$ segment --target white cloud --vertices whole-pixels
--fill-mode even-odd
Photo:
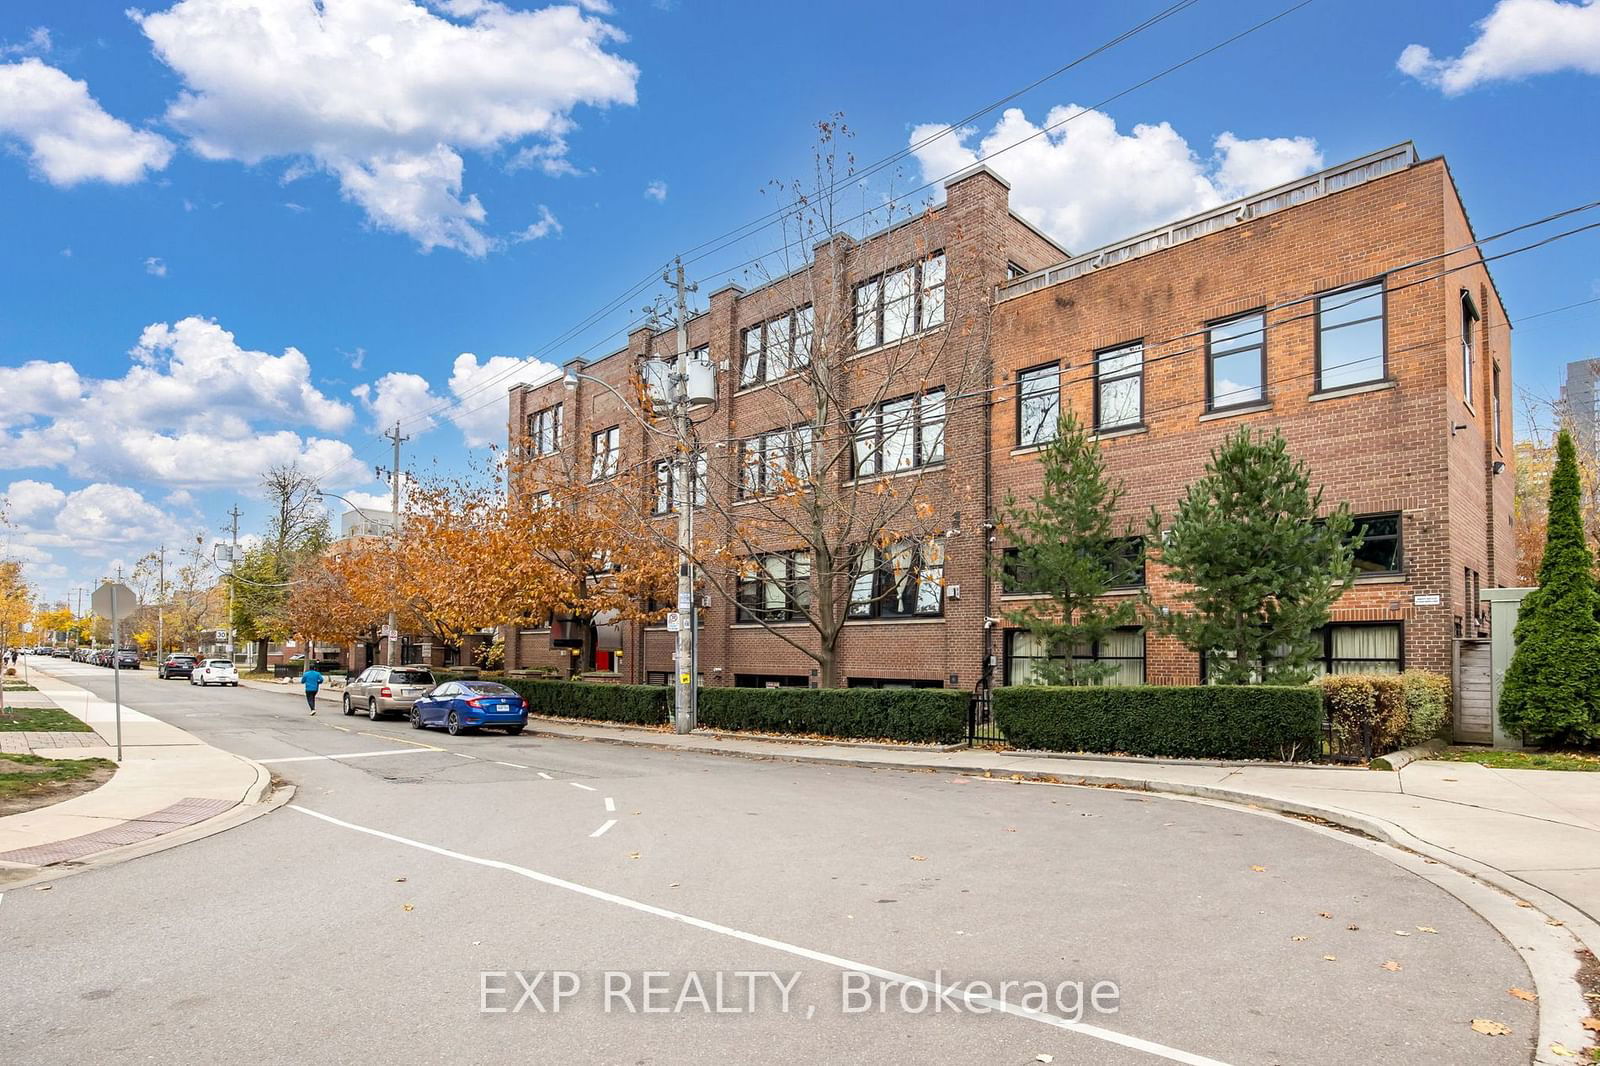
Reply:
[[[0,415],[0,428],[29,423],[37,416],[50,416],[75,407],[83,395],[83,383],[70,363],[35,360],[15,367],[0,366]]]
[[[1500,0],[1487,16],[1475,24],[1478,35],[1457,58],[1435,58],[1428,47],[1411,43],[1401,54],[1396,65],[1403,72],[1448,94],[1454,96],[1490,81],[1514,79],[1566,70],[1600,75],[1600,2],[1589,0],[1572,3],[1559,0]]]
[[[188,135],[191,146],[204,158],[255,163],[270,158],[304,159],[337,178],[345,196],[363,209],[374,226],[410,236],[425,249],[443,246],[481,257],[495,244],[482,230],[487,214],[475,196],[463,193],[463,151],[489,152],[531,141],[540,164],[559,172],[574,107],[634,103],[638,69],[606,48],[625,40],[619,30],[571,5],[520,12],[494,0],[373,0],[281,3],[264,0],[182,0],[164,12],[133,15],[162,59],[187,86],[169,106],[166,119]]]
[[[183,528],[166,513],[129,486],[95,482],[74,491],[66,491],[46,482],[24,480],[11,483],[5,494],[12,523],[14,543],[35,548],[35,558],[43,550],[64,548],[87,552],[119,545],[138,545],[183,536]]]
[[[0,56],[34,56],[48,53],[53,45],[51,33],[48,28],[42,26],[32,29],[27,38],[19,42],[0,45]]]
[[[352,394],[358,398],[372,417],[372,429],[379,431],[387,430],[398,421],[405,423],[406,431],[426,432],[434,427],[435,423],[431,416],[418,422],[419,415],[439,404],[427,379],[417,374],[401,372],[389,372],[370,385],[363,384],[352,389]]]
[[[26,146],[35,172],[54,185],[66,187],[93,180],[129,185],[165,168],[174,152],[171,144],[159,135],[137,129],[105,112],[90,94],[87,85],[34,57],[16,63],[0,64],[0,140],[15,140]]]
[[[647,199],[651,199],[657,202],[663,202],[667,199],[668,187],[664,181],[654,180],[647,184],[644,194]]]
[[[1211,157],[1203,160],[1168,123],[1136,125],[1128,135],[1118,131],[1113,117],[1067,104],[1053,108],[1037,126],[1018,108],[1007,109],[989,133],[967,128],[937,138],[914,150],[926,180],[936,180],[971,165],[980,158],[1017,143],[987,164],[1012,182],[1011,207],[1077,253],[1317,169],[1323,160],[1314,140],[1305,137],[1246,140],[1226,131],[1215,139]],[[910,131],[912,145],[934,135],[943,124],[923,124]],[[1021,143],[1026,137],[1075,115],[1059,128]]]
[[[493,444],[505,445],[507,437],[507,391],[513,384],[543,381],[559,371],[550,363],[525,360],[507,356],[493,356],[481,363],[474,353],[461,353],[454,362],[448,385],[451,396],[460,402],[445,414],[459,428],[468,447],[483,447]]]
[[[513,240],[518,243],[542,239],[553,234],[559,236],[563,231],[561,224],[547,207],[541,203],[538,207],[539,218],[514,236]]]
[[[144,262],[145,269],[148,274],[157,277],[166,277],[168,272],[167,266],[163,260],[158,257],[147,257]]]

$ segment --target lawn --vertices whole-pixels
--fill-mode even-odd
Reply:
[[[110,778],[116,767],[111,761],[97,758],[52,760],[30,755],[0,754],[0,815],[31,809],[92,790]]]
[[[8,704],[0,717],[0,731],[11,732],[25,731],[30,732],[90,732],[90,727],[80,719],[57,708],[14,707]]]
[[[1530,752],[1509,750],[1453,747],[1446,750],[1436,757],[1446,761],[1469,762],[1500,769],[1528,769],[1600,772],[1600,753],[1576,751]]]

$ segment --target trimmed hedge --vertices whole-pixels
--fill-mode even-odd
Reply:
[[[670,719],[672,700],[671,689],[663,686],[607,684],[563,681],[546,681],[496,676],[481,678],[504,684],[528,700],[530,714],[652,725],[662,724]]]
[[[699,724],[705,727],[729,730],[947,744],[965,739],[970,694],[954,689],[901,689],[701,688],[699,695]]]
[[[1399,674],[1346,674],[1323,677],[1317,683],[1323,694],[1328,719],[1344,743],[1359,748],[1362,724],[1371,725],[1374,755],[1425,742],[1446,732],[1450,717],[1451,682],[1448,676],[1423,670],[1412,670]]]
[[[1143,756],[1287,760],[1314,757],[1320,750],[1323,713],[1320,693],[1313,687],[1211,685],[1207,686],[1008,686],[995,689],[993,700],[995,716],[1008,741],[1016,748],[1070,752],[1124,753]]]
[[[1422,670],[1408,670],[1401,675],[1409,721],[1403,739],[1404,746],[1413,746],[1435,738],[1448,738],[1451,717],[1452,685],[1450,676]]]

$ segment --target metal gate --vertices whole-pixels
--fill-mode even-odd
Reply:
[[[992,691],[988,685],[981,685],[975,689],[969,702],[967,741],[969,745],[992,744],[1003,744],[1006,740],[994,717]]]
[[[1488,639],[1456,639],[1453,667],[1454,739],[1459,743],[1492,744],[1494,715],[1491,675],[1492,664],[1491,643]]]

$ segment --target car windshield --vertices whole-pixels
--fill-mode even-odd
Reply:
[[[467,682],[462,684],[462,688],[475,694],[501,696],[516,695],[513,690],[504,685],[491,682]]]
[[[229,668],[233,665],[227,660],[209,660],[207,666],[213,668]]]
[[[401,684],[433,684],[433,677],[429,672],[420,670],[396,670],[391,672],[390,678],[391,682]]]

